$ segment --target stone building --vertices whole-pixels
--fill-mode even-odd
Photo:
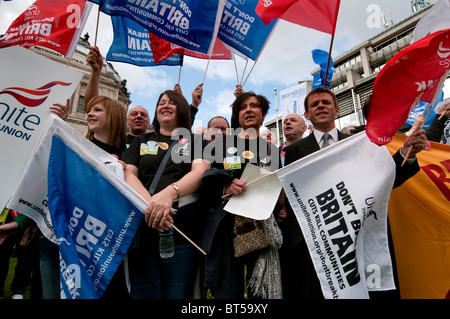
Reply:
[[[70,98],[70,105],[69,114],[67,121],[70,125],[83,135],[87,132],[87,128],[86,115],[84,111],[84,97],[89,76],[91,70],[89,65],[86,61],[86,57],[89,51],[89,35],[85,34],[79,41],[72,58],[69,60],[59,53],[44,47],[33,47],[32,50],[60,63],[66,64],[70,67],[84,74],[80,83],[73,94]],[[99,84],[100,94],[118,100],[127,110],[131,102],[130,98],[130,94],[127,90],[126,85],[126,80],[123,80],[118,73],[110,63],[104,60],[101,79]],[[65,103],[65,101],[59,101],[59,103]]]

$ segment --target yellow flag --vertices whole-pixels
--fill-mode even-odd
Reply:
[[[399,187],[392,191],[390,200],[388,213],[393,239],[399,279],[399,286],[402,299],[444,299],[450,292],[450,145],[431,142],[431,149],[421,151],[417,156],[421,170],[412,178]],[[397,134],[392,142],[386,145],[391,153],[395,153],[404,143],[406,136]]]

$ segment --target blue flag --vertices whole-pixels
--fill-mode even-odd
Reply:
[[[432,107],[430,111],[429,109],[430,105],[431,104],[423,101],[419,101],[419,102],[410,113],[408,118],[404,125],[411,127],[413,126],[415,118],[420,114],[424,114],[425,115],[429,112],[428,116],[422,128],[425,130],[427,130],[433,121],[436,115],[435,110],[436,106],[443,100],[443,91],[441,91],[437,98],[435,103]]]
[[[134,20],[145,28],[150,32],[168,41],[179,45],[188,49],[206,54],[212,52],[214,41],[223,9],[224,1],[214,0],[203,1],[193,0],[185,0],[181,1],[169,0],[141,0],[88,0],[91,2],[98,4],[103,13],[113,16],[123,16]]]
[[[139,66],[148,66],[169,65],[171,66],[182,65],[182,55],[173,55],[169,58],[158,63],[154,62],[148,30],[133,20],[120,16],[111,16],[111,20],[114,28],[114,38],[106,57],[107,60],[112,61],[128,63]]]
[[[328,52],[318,49],[312,50],[313,61],[320,66],[321,71],[314,75],[312,86],[313,89],[320,87],[324,87],[325,76],[327,67],[328,57]],[[334,72],[334,66],[332,58],[330,58],[330,62],[328,70],[327,80],[326,83],[326,87],[330,87],[332,76]]]
[[[262,51],[271,34],[278,19],[276,19],[266,26],[259,16],[255,11],[256,6],[259,0],[248,0],[244,1],[227,1],[223,12],[219,31],[217,37],[223,42],[244,56],[256,61]]]
[[[60,254],[60,267],[61,299],[96,299],[101,297],[122,260],[141,222],[144,215],[107,179],[93,166],[71,149],[62,139],[54,135],[52,139],[48,170],[48,194],[50,214],[56,237],[58,241]]]

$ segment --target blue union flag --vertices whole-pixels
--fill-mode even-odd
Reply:
[[[168,65],[173,66],[182,65],[182,57],[177,54],[170,57],[156,64],[150,42],[149,31],[131,19],[120,16],[111,16],[111,20],[113,24],[114,32],[114,40],[106,56],[107,60],[112,61],[128,63],[139,66],[149,66]]]
[[[61,136],[53,135],[48,170],[48,194],[50,214],[60,251],[60,267],[61,299],[96,299],[101,297],[125,255],[144,215],[124,194],[117,186],[125,183],[107,169],[103,163],[90,162],[89,157],[81,153],[78,148],[76,153]]]
[[[142,0],[88,0],[91,2],[98,4],[101,11],[112,16],[123,16],[134,20],[145,28],[150,32],[168,41],[179,45],[188,49],[206,54],[210,54],[213,48],[214,42],[219,26],[225,2],[224,0],[210,0],[206,1],[186,0],[181,1],[165,0],[153,1]]]

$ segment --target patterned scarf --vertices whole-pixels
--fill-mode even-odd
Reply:
[[[278,251],[282,244],[283,239],[282,236],[281,231],[277,225],[273,213],[270,218],[263,222],[266,237],[270,245],[269,247],[262,250],[256,261],[252,276],[249,282],[249,287],[255,296],[265,299],[282,299],[281,273],[279,256]]]

